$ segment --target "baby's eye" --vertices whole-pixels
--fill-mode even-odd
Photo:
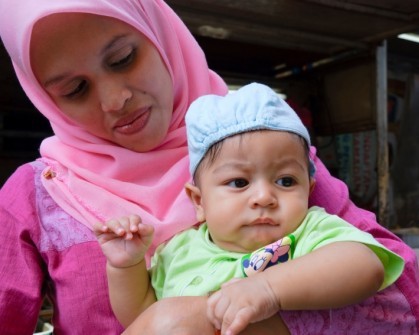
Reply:
[[[250,183],[247,180],[240,178],[232,180],[228,184],[228,186],[238,188],[242,188],[248,185]]]
[[[285,187],[290,187],[294,185],[295,185],[296,181],[291,177],[284,177],[279,179],[275,182],[279,185]]]

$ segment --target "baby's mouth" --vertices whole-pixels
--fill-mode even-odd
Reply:
[[[271,226],[277,225],[274,220],[264,217],[262,217],[257,219],[252,222],[252,225],[273,225]]]

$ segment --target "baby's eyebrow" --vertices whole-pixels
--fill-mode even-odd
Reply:
[[[219,173],[225,171],[230,171],[234,169],[239,169],[243,170],[247,168],[249,168],[250,164],[243,163],[239,162],[228,162],[230,163],[226,163],[214,169],[214,173]]]

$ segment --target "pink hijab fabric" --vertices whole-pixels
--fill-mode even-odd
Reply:
[[[196,223],[194,210],[184,191],[184,185],[189,179],[186,135],[184,116],[190,103],[200,96],[206,94],[226,95],[227,87],[221,78],[208,68],[204,54],[193,37],[178,16],[161,0],[16,0],[12,3],[0,0],[0,11],[3,15],[0,24],[0,31],[3,42],[11,57],[19,80],[27,95],[41,113],[49,119],[56,136],[43,140],[40,151],[42,159],[48,166],[44,174],[52,173],[56,176],[52,178],[43,177],[43,183],[50,195],[65,211],[90,228],[96,222],[134,213],[139,214],[145,222],[154,224],[156,231],[151,253],[156,246],[178,232]],[[174,94],[173,116],[168,133],[163,143],[151,152],[137,153],[98,138],[75,125],[65,117],[40,86],[35,78],[31,68],[29,55],[32,26],[41,18],[57,12],[82,12],[112,17],[132,25],[148,38],[157,48],[171,75]]]

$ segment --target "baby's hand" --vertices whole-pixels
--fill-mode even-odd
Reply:
[[[153,239],[154,227],[150,225],[141,222],[141,218],[137,215],[129,215],[131,216],[110,220],[104,223],[96,223],[93,228],[103,252],[107,258],[109,264],[114,267],[130,267],[142,261]]]
[[[209,319],[217,329],[221,329],[221,334],[226,335],[234,335],[238,334],[246,328],[249,324],[266,319],[275,314],[280,309],[275,296],[266,280],[264,280],[262,274],[256,274],[248,278],[245,278],[240,280],[234,279],[222,285],[221,289],[213,294],[208,298],[207,309],[207,315]]]

